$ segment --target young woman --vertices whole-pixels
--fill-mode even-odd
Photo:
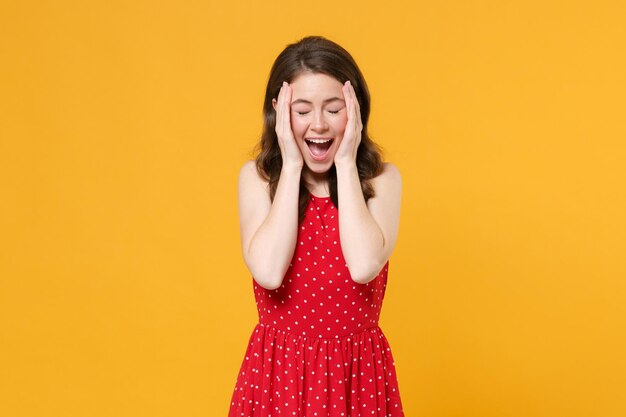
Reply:
[[[367,125],[370,109],[369,91],[360,70],[348,52],[337,44],[322,37],[312,36],[287,46],[276,59],[271,70],[264,100],[264,128],[256,161],[247,161],[240,171],[238,187],[240,226],[243,258],[251,273],[259,320],[253,331],[239,372],[230,407],[229,417],[348,416],[394,417],[403,415],[394,362],[389,344],[378,324],[387,278],[388,262],[397,238],[401,196],[401,176],[394,164],[382,162],[379,149],[368,135]]]

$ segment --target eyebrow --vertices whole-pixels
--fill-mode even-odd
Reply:
[[[312,102],[304,99],[297,99],[290,104],[292,105],[300,103],[311,104],[312,104]],[[343,102],[344,100],[338,97],[333,97],[323,101],[323,103],[326,103],[334,101],[341,101]]]

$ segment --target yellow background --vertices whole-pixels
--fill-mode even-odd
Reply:
[[[312,2],[120,1],[2,1],[0,10],[0,416],[225,416],[248,339],[257,318],[250,276],[241,257],[236,192],[237,174],[260,134],[262,100],[270,65],[284,46],[308,34],[320,34],[340,43],[353,54],[367,79],[372,96],[371,132],[403,174],[404,188],[399,238],[393,255],[381,325],[392,347],[407,417],[620,417],[626,415],[626,167],[626,30],[626,7],[622,1],[476,1],[406,2],[316,1]]]

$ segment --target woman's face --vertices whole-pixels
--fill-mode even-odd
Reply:
[[[343,136],[347,121],[347,114],[341,82],[326,74],[306,72],[295,78],[290,84],[292,89],[291,110],[290,117],[292,130],[297,144],[301,150],[306,167],[314,173],[323,173],[328,171],[334,163],[334,157]]]

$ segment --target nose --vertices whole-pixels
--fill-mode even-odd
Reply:
[[[322,111],[318,111],[320,112],[315,112],[315,113],[314,120],[313,118],[311,129],[317,132],[321,132],[327,130],[328,126],[328,125],[325,119]]]

